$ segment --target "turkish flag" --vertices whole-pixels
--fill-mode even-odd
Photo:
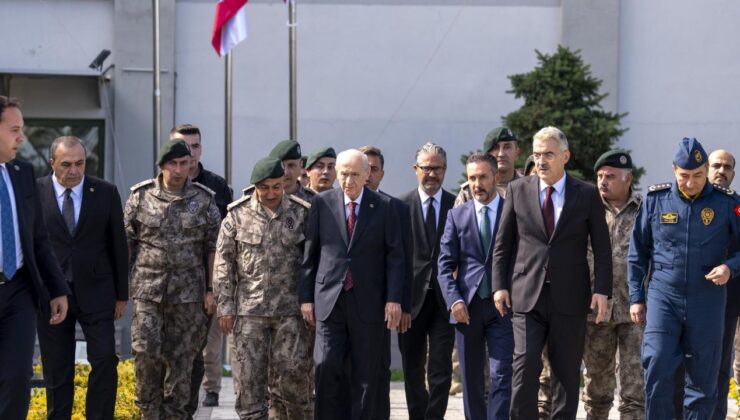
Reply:
[[[216,9],[214,25],[212,36],[212,45],[219,56],[224,56],[235,46],[240,42],[247,38],[247,20],[245,6],[248,0],[219,0]]]

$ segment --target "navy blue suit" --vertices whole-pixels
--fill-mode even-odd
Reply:
[[[12,160],[5,164],[13,188],[18,221],[20,244],[23,254],[23,265],[10,282],[0,285],[0,419],[21,420],[26,418],[29,401],[29,386],[32,373],[31,368],[36,328],[36,310],[40,311],[47,323],[50,315],[49,299],[71,294],[52,249],[42,214],[31,165],[22,161]]]
[[[491,244],[483,244],[480,238],[476,212],[473,200],[449,211],[441,242],[438,266],[439,272],[438,280],[448,309],[457,301],[462,300],[467,306],[470,320],[468,325],[456,323],[452,316],[450,322],[454,324],[462,374],[465,415],[467,419],[508,419],[511,395],[512,355],[514,346],[512,324],[509,316],[502,317],[496,309],[491,296],[483,299],[478,296],[477,291],[483,281],[491,282],[492,252],[504,199],[500,198]],[[484,375],[486,347],[488,352],[491,382],[489,389],[488,404],[486,409]]]
[[[384,337],[384,309],[387,302],[402,303],[404,288],[404,250],[397,207],[386,197],[364,188],[353,236],[348,236],[343,191],[339,189],[326,191],[314,197],[309,215],[304,258],[302,263],[299,290],[299,303],[313,303],[317,323],[314,356],[316,367],[316,401],[315,418],[323,420],[367,419],[375,415],[379,375],[384,349],[388,344]],[[351,376],[348,407],[345,374],[345,363],[348,358],[351,368]],[[353,287],[345,292],[343,285],[348,270],[352,273]]]

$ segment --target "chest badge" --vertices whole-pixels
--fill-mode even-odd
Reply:
[[[678,221],[678,213],[676,212],[663,212],[661,213],[660,222],[662,224],[676,224]]]
[[[294,230],[295,228],[295,220],[291,217],[290,216],[286,218],[285,223],[286,227],[290,230]]]
[[[187,206],[189,213],[194,214],[196,214],[197,211],[199,206],[198,205],[197,201],[193,200],[192,200],[188,202]]]
[[[705,226],[708,226],[712,221],[714,217],[714,211],[710,208],[705,208],[701,210],[701,219]]]

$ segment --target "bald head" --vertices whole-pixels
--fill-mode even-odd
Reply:
[[[717,184],[726,188],[729,188],[734,178],[735,172],[735,158],[731,153],[725,150],[719,149],[710,153],[708,157],[708,165],[709,167],[708,178],[711,183]]]
[[[360,194],[369,176],[369,164],[367,156],[362,152],[356,149],[350,149],[342,152],[337,155],[336,165],[337,169],[339,183],[340,187],[350,199],[355,200]]]

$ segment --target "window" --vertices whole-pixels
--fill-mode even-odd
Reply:
[[[49,162],[49,149],[54,139],[61,136],[75,136],[81,139],[87,150],[86,174],[104,178],[104,166],[105,120],[40,119],[28,118],[25,121],[25,132],[28,141],[23,144],[18,154],[20,158],[32,164],[37,177],[49,174],[51,170]]]

